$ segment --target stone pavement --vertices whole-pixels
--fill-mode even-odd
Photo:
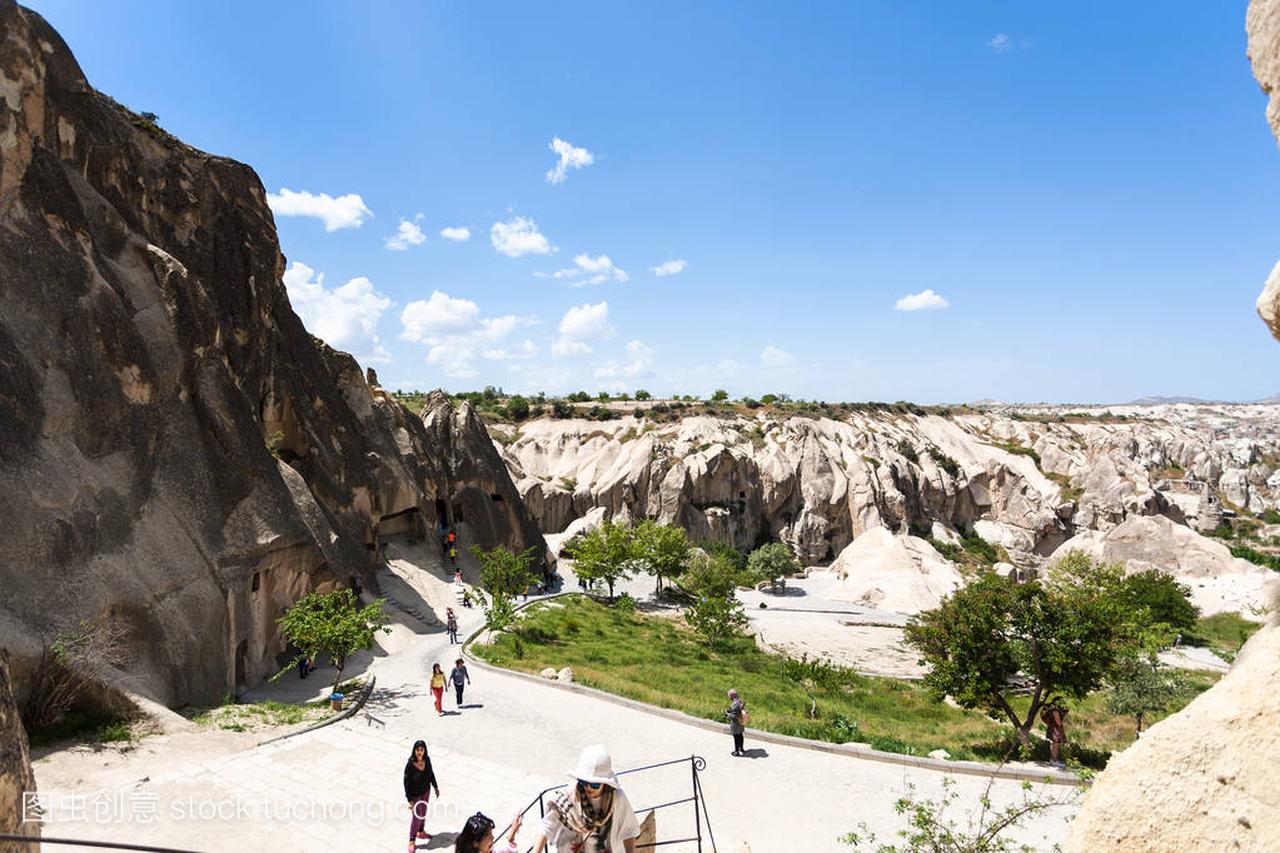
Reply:
[[[436,836],[421,849],[452,849],[452,835],[471,813],[481,809],[501,825],[543,789],[563,782],[583,745],[601,741],[611,748],[616,768],[623,769],[698,754],[708,761],[702,781],[718,849],[731,853],[746,840],[754,853],[849,850],[837,838],[864,821],[886,841],[901,824],[893,809],[894,800],[914,785],[921,795],[939,796],[943,777],[937,773],[773,744],[748,746],[754,758],[731,758],[729,737],[508,675],[475,672],[462,709],[454,709],[451,692],[446,694],[447,717],[436,717],[424,679],[434,660],[447,669],[458,652],[439,631],[416,636],[393,653],[373,659],[378,686],[364,712],[330,727],[149,778],[140,766],[138,782],[110,791],[45,791],[53,805],[53,824],[46,826],[46,835],[126,841],[205,850],[405,850],[408,822],[400,778],[413,740],[426,739],[442,790],[427,823]],[[624,778],[624,786],[637,808],[689,797],[691,778],[687,764]],[[1044,816],[1022,839],[1040,850],[1064,839],[1074,805]],[[693,814],[687,805],[658,811],[659,839],[691,835]],[[989,783],[979,777],[955,776],[961,803],[974,805]],[[1000,780],[989,784],[996,806],[1022,795],[1020,782]],[[86,798],[85,820],[68,820],[65,806],[77,795]],[[471,609],[459,611],[464,635],[476,626],[483,615]],[[522,848],[534,842],[536,820],[520,836]],[[1055,786],[1048,793],[1062,797],[1071,793]],[[666,849],[696,849],[687,843]]]

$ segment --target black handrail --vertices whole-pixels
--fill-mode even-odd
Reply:
[[[692,782],[692,796],[653,806],[634,809],[637,815],[687,803],[694,803],[695,837],[657,841],[651,844],[637,845],[637,849],[658,847],[672,844],[696,842],[699,853],[703,850],[703,822],[713,853],[718,853],[713,835],[699,774],[707,767],[704,757],[693,755],[688,757],[661,762],[616,772],[618,777],[685,763],[690,763]],[[543,789],[518,815],[523,816],[538,806],[541,818],[545,816],[545,798],[547,794],[565,788],[569,782]],[[495,837],[501,837],[509,831],[512,824],[508,823]]]

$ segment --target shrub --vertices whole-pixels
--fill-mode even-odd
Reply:
[[[728,392],[722,389],[715,390],[710,399],[714,403],[724,402],[728,400],[729,396]]]
[[[1129,575],[1121,581],[1116,594],[1126,606],[1135,611],[1146,609],[1149,623],[1163,623],[1178,632],[1190,632],[1196,628],[1199,612],[1190,599],[1190,588],[1174,579],[1171,575],[1157,569],[1150,569]]]
[[[552,413],[555,418],[560,419],[568,419],[574,417],[576,411],[574,407],[565,401],[559,400],[555,400],[552,404]]]
[[[530,406],[528,401],[524,396],[516,395],[509,400],[505,408],[507,417],[516,422],[522,421],[528,418],[530,414]]]
[[[912,463],[919,463],[918,454],[914,446],[905,439],[900,439],[895,446],[898,453]]]

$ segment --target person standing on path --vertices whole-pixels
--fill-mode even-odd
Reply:
[[[456,695],[456,704],[458,708],[462,708],[463,700],[464,684],[470,684],[469,674],[462,658],[458,658],[452,671],[449,676],[455,689]]]
[[[745,703],[740,697],[736,689],[730,689],[727,695],[731,703],[724,713],[729,721],[729,730],[734,740],[734,748],[731,755],[736,756],[745,756],[744,745],[744,737],[748,714]]]
[[[495,842],[493,831],[495,825],[493,821],[482,813],[478,812],[469,818],[455,843],[454,853],[520,853],[515,840],[522,821],[522,815],[516,815],[506,838],[501,843]]]
[[[439,716],[443,716],[442,700],[444,688],[446,683],[445,675],[439,663],[434,663],[430,683],[430,688],[434,698],[435,707]]]
[[[636,840],[640,833],[640,825],[625,793],[620,789],[607,748],[601,744],[584,748],[576,769],[569,776],[577,782],[567,791],[561,791],[550,803],[546,814],[541,823],[541,834],[533,849],[535,853],[543,853],[550,843],[558,853],[635,853]]]
[[[1066,742],[1065,727],[1065,720],[1068,713],[1061,695],[1052,699],[1041,712],[1041,719],[1046,726],[1046,733],[1049,743],[1051,762],[1059,766],[1065,766],[1060,757],[1062,745]]]
[[[414,743],[411,755],[404,768],[404,790],[411,812],[411,820],[409,832],[409,851],[415,851],[418,839],[429,840],[430,836],[425,830],[425,822],[429,807],[428,803],[431,789],[438,798],[440,791],[427,750],[425,741],[419,740]]]
[[[457,637],[458,627],[457,617],[452,608],[447,608],[446,623],[450,644],[456,644],[458,641]]]

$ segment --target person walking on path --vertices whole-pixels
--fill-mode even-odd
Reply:
[[[455,853],[520,853],[515,840],[522,823],[522,815],[515,815],[506,838],[501,842],[496,842],[493,834],[494,822],[482,813],[478,812],[469,818],[457,838],[454,849]]]
[[[450,545],[449,550],[449,557],[452,565],[456,567],[457,565],[457,550],[456,545]],[[458,574],[460,578],[460,570]]]
[[[429,807],[428,803],[431,790],[439,797],[440,791],[427,750],[425,741],[419,740],[414,743],[411,755],[404,768],[404,792],[410,808],[411,816],[408,851],[415,851],[418,839],[430,839],[430,835],[425,832],[425,822]]]
[[[446,683],[445,675],[439,663],[434,663],[430,683],[430,688],[434,698],[435,707],[439,716],[443,716],[442,700],[444,688]]]
[[[1052,699],[1041,712],[1041,719],[1046,727],[1046,733],[1049,743],[1051,762],[1059,766],[1065,766],[1060,757],[1062,745],[1066,742],[1065,721],[1068,713],[1061,695]]]
[[[462,708],[463,700],[464,684],[470,684],[470,678],[463,659],[458,657],[449,677],[455,689],[456,697],[456,704],[458,708]]]
[[[735,689],[730,689],[727,694],[731,704],[724,712],[729,721],[729,730],[734,740],[734,748],[731,755],[736,756],[741,756],[745,755],[743,743],[746,726],[748,719],[748,712],[745,704]]]
[[[607,748],[601,744],[584,748],[574,772],[567,774],[576,781],[567,791],[561,791],[550,803],[540,828],[541,835],[534,847],[534,853],[542,853],[550,844],[557,853],[587,853],[635,853],[636,840],[640,833],[640,825],[625,793],[620,789]]]
[[[446,621],[446,625],[449,637],[450,645],[458,643],[457,637],[458,627],[457,617],[452,608],[447,608]]]

